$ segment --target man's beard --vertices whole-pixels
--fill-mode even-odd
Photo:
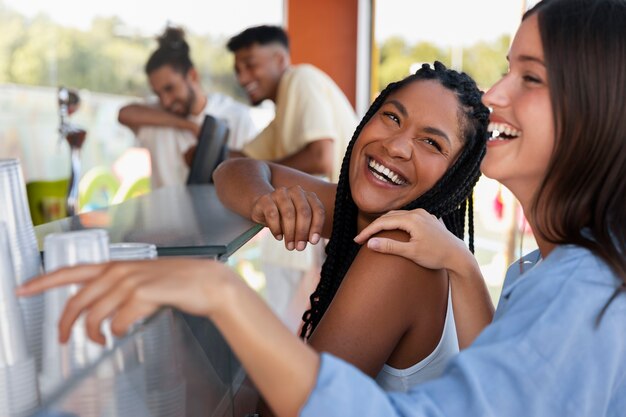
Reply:
[[[187,100],[184,101],[180,100],[176,101],[177,104],[181,104],[181,111],[173,111],[170,105],[169,111],[181,117],[187,117],[191,114],[192,108],[195,103],[197,96],[195,92],[191,86],[187,83],[188,95]]]
[[[191,114],[192,108],[195,103],[197,98],[196,94],[191,85],[187,84],[188,90],[188,99],[186,103],[185,104],[185,117],[189,116]]]

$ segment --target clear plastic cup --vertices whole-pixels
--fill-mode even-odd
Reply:
[[[34,229],[29,210],[25,183],[23,177],[19,160],[15,159],[0,159],[0,221],[6,222],[9,242],[14,272],[13,276],[15,284],[20,285],[41,273],[41,261]],[[22,313],[28,349],[35,358],[39,366],[41,358],[42,342],[43,302],[43,295],[33,296],[17,300]]]
[[[155,244],[141,243],[116,243],[109,245],[110,255],[110,260],[133,260],[152,259],[157,258],[157,252]]]
[[[15,293],[14,271],[6,224],[0,221],[0,367],[12,366],[20,362],[27,360],[29,356],[21,311]]]
[[[74,284],[49,290],[45,295],[44,344],[42,366],[42,390],[45,385],[45,394],[49,393],[59,381],[65,380],[77,371],[96,361],[104,352],[104,347],[91,341],[88,337],[83,316],[79,318],[72,328],[71,335],[68,342],[62,346],[59,342],[58,323],[69,299],[78,292],[80,286]],[[101,263],[109,260],[108,235],[106,231],[98,229],[90,229],[81,231],[62,233],[54,233],[47,236],[44,241],[44,264],[47,272],[51,272],[61,268],[83,264]],[[105,324],[102,329],[110,347],[112,340],[109,327]]]
[[[44,240],[44,263],[46,272],[52,272],[63,267],[73,266],[81,264],[89,264],[105,262],[109,260],[108,237],[106,230],[98,229],[85,229],[87,230],[59,233],[53,233],[46,236]]]

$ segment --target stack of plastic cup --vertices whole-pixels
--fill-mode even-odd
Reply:
[[[37,374],[35,361],[32,355],[28,352],[26,337],[18,302],[15,295],[15,280],[7,228],[4,222],[0,222],[0,417],[30,414],[37,407],[39,399],[37,384]]]
[[[58,344],[58,323],[68,300],[80,290],[79,284],[72,284],[67,286],[53,289],[45,292],[44,353],[40,378],[40,387],[44,398],[59,389],[63,382],[77,375],[79,370],[93,366],[74,391],[63,401],[63,410],[85,417],[109,415],[114,416],[148,416],[143,369],[140,362],[136,345],[129,342],[114,346],[109,324],[106,320],[101,329],[107,341],[106,348],[89,340],[86,329],[84,317],[80,316],[72,328],[70,337],[67,343],[63,345]],[[103,230],[92,229],[74,232],[51,234],[46,237],[44,243],[44,262],[47,273],[63,267],[94,263],[101,263],[109,260],[109,245],[107,232]],[[102,360],[103,355],[109,355],[106,359],[94,366],[95,361]],[[108,353],[109,348],[114,350]]]
[[[155,417],[176,417],[185,415],[186,384],[184,380],[174,344],[174,333],[175,329],[172,311],[168,309],[160,312],[150,322],[147,326],[137,333],[135,340],[144,370],[145,386],[147,394],[147,405],[151,415]],[[156,248],[153,244],[139,243],[120,243],[110,245],[110,254],[111,260],[145,260],[157,258]]]
[[[155,244],[141,243],[130,243],[117,243],[109,245],[110,257],[111,260],[140,260],[153,259],[157,258],[157,252]]]
[[[64,397],[56,403],[54,408],[80,417],[100,417],[104,416],[117,417],[152,417],[146,403],[146,397],[145,384],[143,378],[144,373],[138,358],[136,347],[132,341],[126,340],[123,344],[117,345],[112,352],[107,353],[107,357],[90,370],[88,376],[80,380],[71,391],[66,393]]]
[[[104,347],[89,340],[84,321],[84,317],[80,317],[74,325],[68,343],[63,345],[59,344],[58,324],[65,307],[67,301],[78,292],[79,286],[74,284],[49,290],[45,294],[45,314],[43,334],[44,344],[40,385],[42,393],[45,397],[63,381],[67,379],[77,371],[96,361],[104,352]],[[44,241],[44,263],[46,272],[52,272],[63,267],[85,264],[105,262],[109,260],[108,237],[106,231],[97,229],[63,233],[54,233],[47,236]]]
[[[15,282],[18,286],[41,273],[41,261],[33,225],[29,211],[25,185],[19,161],[15,159],[0,159],[0,220],[6,223],[13,262]],[[24,298],[18,300],[25,326],[27,346],[37,363],[39,370],[41,361],[42,347],[43,295]]]

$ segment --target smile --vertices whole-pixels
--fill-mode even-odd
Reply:
[[[254,91],[257,88],[258,84],[257,82],[252,82],[245,85],[244,88],[246,91],[246,92],[250,93]]]
[[[374,177],[382,181],[394,184],[399,186],[407,184],[407,180],[399,174],[370,158],[369,158],[368,162],[368,166],[370,171]]]
[[[490,122],[487,129],[492,135],[487,139],[491,141],[498,140],[510,140],[515,139],[521,135],[521,131],[518,130],[509,125],[504,123],[494,122]]]

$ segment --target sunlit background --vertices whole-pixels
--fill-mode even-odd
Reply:
[[[283,0],[176,1],[168,2],[111,0],[95,3],[70,0],[0,0],[0,23],[3,30],[0,46],[0,156],[21,158],[26,182],[62,180],[69,175],[69,155],[67,144],[59,141],[56,90],[60,85],[78,89],[81,97],[81,108],[71,119],[88,131],[82,158],[85,176],[92,170],[108,169],[122,189],[150,174],[145,152],[136,148],[132,132],[117,123],[117,112],[122,105],[150,95],[143,68],[148,56],[157,47],[155,38],[169,23],[186,29],[194,63],[202,75],[203,86],[209,91],[220,91],[246,101],[233,76],[231,55],[224,47],[227,38],[249,26],[263,24],[284,24],[285,13]],[[375,5],[375,54],[377,62],[373,69],[373,84],[379,91],[389,82],[404,77],[420,63],[438,60],[472,75],[483,89],[489,88],[507,69],[505,56],[527,2],[520,0],[443,0],[439,1],[407,0],[376,0]],[[521,252],[533,247],[534,243],[518,206],[509,193],[492,181],[481,179],[476,191],[477,255],[485,276],[496,296],[507,264]],[[85,209],[111,204],[115,190],[85,203]],[[247,275],[258,277],[253,267]],[[262,276],[255,285],[263,287]]]

